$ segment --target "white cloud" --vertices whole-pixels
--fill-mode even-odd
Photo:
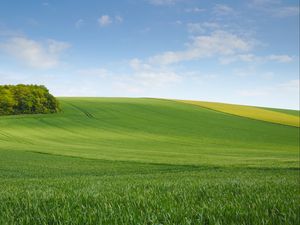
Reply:
[[[265,58],[268,60],[274,61],[278,62],[285,63],[291,62],[293,61],[293,57],[286,55],[270,55]]]
[[[227,5],[223,4],[216,4],[213,9],[213,13],[216,15],[221,16],[230,15],[235,13],[234,9]]]
[[[197,7],[193,7],[195,8],[191,8],[185,9],[185,12],[190,13],[201,13],[205,11],[206,11],[206,9]]]
[[[160,71],[138,71],[140,72],[134,74],[133,77],[134,81],[140,84],[144,87],[150,88],[155,87],[163,87],[167,86],[172,85],[179,82],[181,79],[181,77],[176,73],[172,71],[164,70]]]
[[[151,65],[167,65],[206,58],[217,57],[221,64],[228,64],[239,61],[239,62],[254,63],[265,63],[270,62],[287,63],[292,62],[295,58],[288,55],[279,55],[273,54],[265,56],[258,56],[250,52],[254,46],[258,46],[257,41],[249,37],[239,35],[234,32],[224,31],[226,25],[222,25],[212,22],[202,22],[200,23],[188,23],[187,26],[188,32],[193,35],[190,42],[186,44],[185,50],[179,51],[169,51],[158,54],[151,57],[146,62]]]
[[[130,59],[129,65],[132,69],[136,71],[141,70],[150,70],[151,68],[152,67],[148,64],[144,63],[139,59],[135,58],[131,60]]]
[[[249,53],[250,54],[242,54],[234,55],[227,57],[220,57],[219,59],[221,64],[225,65],[230,64],[237,61],[250,62],[254,62],[259,60],[259,57],[258,57],[253,54]]]
[[[112,20],[110,16],[108,15],[102,15],[102,16],[98,18],[98,22],[101,27],[104,27],[110,25],[112,22]]]
[[[114,23],[119,23],[119,24],[123,22],[124,18],[118,15],[114,17],[112,17],[108,15],[103,15],[99,17],[97,21],[98,21],[99,26],[104,27],[108,26]]]
[[[75,24],[75,26],[78,30],[79,29],[84,25],[84,20],[82,19],[78,19]]]
[[[228,32],[219,30],[220,31],[214,31],[212,34],[199,36],[193,38],[191,43],[187,44],[187,49],[183,51],[171,51],[160,54],[150,58],[150,62],[155,64],[159,64],[166,65],[180,62],[184,61],[188,61],[202,58],[206,58],[214,56],[223,56],[232,55],[236,54],[240,52],[247,52],[253,47],[253,43],[249,40],[247,40],[236,35]]]
[[[152,90],[166,88],[171,87],[179,83],[182,79],[182,77],[175,72],[173,71],[164,70],[160,71],[158,70],[154,71],[148,70],[144,70],[146,71],[135,71],[133,74],[129,75],[125,75],[117,78],[116,86],[121,88],[127,91],[135,93],[143,93],[149,91],[147,90]]]
[[[134,93],[143,94],[150,90],[154,90],[167,88],[177,84],[181,82],[182,76],[169,68],[156,66],[151,65],[143,62],[142,60],[136,58],[129,61],[129,65],[132,70],[132,73],[121,76],[120,75],[115,77],[116,82],[115,83],[116,87],[129,92]]]
[[[181,0],[149,0],[149,4],[150,3],[154,5],[172,5],[180,1]]]
[[[129,63],[130,67],[133,69],[134,73],[133,77],[135,81],[136,82],[140,83],[142,86],[147,87],[161,87],[167,85],[168,85],[179,82],[181,80],[181,76],[176,73],[170,69],[165,67],[164,68],[160,67],[152,66],[150,64],[144,63],[140,60],[135,58],[136,59],[132,59]]]
[[[41,43],[24,37],[15,37],[10,39],[5,43],[1,44],[0,47],[2,49],[15,58],[26,65],[34,68],[47,69],[57,67],[60,63],[59,58],[61,53],[65,50],[70,47],[70,44],[53,40],[49,40],[45,43]]]

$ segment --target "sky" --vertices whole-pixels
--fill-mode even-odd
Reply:
[[[56,96],[144,97],[183,99],[188,99],[282,108],[299,109],[299,0],[258,0],[230,1],[190,0],[114,0],[107,1],[91,0],[0,0],[0,84],[43,84]]]

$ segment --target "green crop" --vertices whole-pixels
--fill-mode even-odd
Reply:
[[[7,116],[0,117],[0,224],[177,224],[299,224],[299,128],[250,119],[222,113],[192,105],[167,100],[151,99],[105,98],[60,98],[62,112],[56,114]]]
[[[235,115],[264,121],[269,122],[298,127],[300,127],[299,113],[295,110],[288,110],[272,109],[250,106],[240,105],[220,103],[210,102],[197,101],[179,100],[182,102],[189,104],[197,105],[206,108],[218,111]]]

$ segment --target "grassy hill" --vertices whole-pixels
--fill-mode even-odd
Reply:
[[[294,127],[282,126],[261,121],[256,121],[221,113],[200,107],[167,100],[151,99],[94,98],[61,98],[60,101],[64,112],[55,115],[21,116],[0,117],[0,133],[1,149],[33,151],[97,159],[126,160],[144,162],[201,165],[244,165],[253,166],[262,165],[267,167],[275,163],[282,167],[298,167],[298,129]]]
[[[106,98],[59,98],[63,112],[57,114],[6,116],[0,117],[0,203],[0,224],[58,224],[62,221],[67,224],[222,224],[296,224],[299,219],[298,193],[299,171],[299,128],[266,121],[258,120],[234,115],[199,105],[169,100],[154,99]],[[281,116],[280,121],[290,121],[292,116],[296,117],[296,110],[286,113],[272,109],[261,109],[271,115]]]

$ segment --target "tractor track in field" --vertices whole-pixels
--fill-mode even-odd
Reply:
[[[65,131],[73,134],[74,132],[71,130],[69,130],[65,128],[62,126],[60,126],[56,124],[49,122],[43,118],[36,118],[39,122],[44,124],[50,127],[54,127],[60,129],[60,130],[64,130]]]
[[[2,130],[0,130],[0,135],[4,136],[5,137],[9,139],[7,140],[12,140],[19,143],[24,144],[28,144],[33,145],[33,143],[29,141],[25,140],[23,139],[25,138],[20,138],[20,137],[9,134],[6,132]]]
[[[5,137],[11,139],[9,138],[13,138],[11,136],[1,131],[0,130],[0,135],[4,136]]]
[[[85,110],[79,107],[74,104],[70,103],[67,103],[84,114],[89,118],[95,118],[92,114]]]

